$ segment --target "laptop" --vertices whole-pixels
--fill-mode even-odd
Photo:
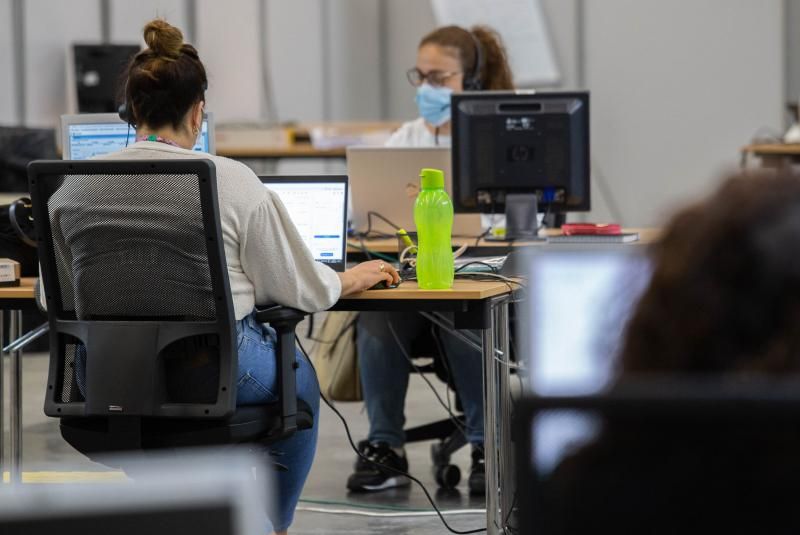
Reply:
[[[118,151],[134,143],[136,138],[136,131],[114,113],[62,115],[61,120],[62,159],[67,160],[83,160]],[[205,112],[198,141],[193,150],[215,155],[214,128],[213,113]]]
[[[327,265],[336,271],[344,272],[346,264],[348,177],[343,175],[327,175],[323,176],[265,176],[259,177],[264,185],[279,196],[304,241],[316,260]]]
[[[421,168],[434,168],[443,170],[445,177],[445,188],[452,199],[451,174],[451,153],[449,148],[400,148],[352,146],[346,149],[347,166],[352,192],[352,217],[351,226],[354,230],[362,232],[369,228],[368,212],[376,212],[398,226],[407,230],[414,230],[413,207],[419,188]],[[455,214],[452,236],[475,237],[482,233],[480,214]],[[394,235],[395,229],[374,217],[372,229]]]

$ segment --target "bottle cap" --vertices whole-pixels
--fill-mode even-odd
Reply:
[[[425,168],[420,171],[421,183],[421,187],[424,189],[444,189],[444,175],[442,170],[429,168]]]

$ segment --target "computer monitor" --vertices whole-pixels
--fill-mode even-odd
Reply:
[[[254,533],[266,533],[267,512],[276,510],[271,470],[258,456],[229,448],[225,450],[195,450],[183,448],[180,452],[106,457],[110,466],[124,466],[131,469],[132,479],[125,479],[121,473],[99,474],[96,482],[87,483],[81,473],[66,473],[67,481],[72,477],[76,481],[57,484],[23,485],[0,485],[0,532],[4,535],[90,535],[112,533],[116,535],[171,535],[181,533],[196,535],[246,535]],[[254,468],[258,478],[253,476]]]
[[[453,199],[455,212],[504,212],[506,194],[529,194],[536,197],[538,211],[550,214],[590,210],[590,124],[588,92],[507,92],[485,91],[459,93],[452,96],[452,115]]]
[[[117,113],[62,115],[61,122],[62,158],[66,160],[82,160],[118,151],[134,143],[136,138],[136,131],[121,119]],[[215,154],[213,113],[205,112],[200,134],[193,150],[211,154]]]
[[[120,90],[121,76],[132,57],[140,51],[140,46],[136,44],[74,44],[72,48],[74,71],[75,92],[77,99],[77,111],[81,113],[110,113],[116,111],[120,103]]]
[[[651,276],[651,263],[644,247],[624,244],[592,245],[560,245],[532,247],[525,251],[526,258],[518,264],[527,266],[528,295],[520,310],[520,332],[527,361],[529,391],[537,395],[580,395],[600,392],[614,380],[619,353],[628,321]]]
[[[345,270],[346,258],[348,177],[344,175],[338,176],[266,176],[260,177],[263,184],[279,196],[305,243],[311,252],[315,260],[323,263],[340,272]]]

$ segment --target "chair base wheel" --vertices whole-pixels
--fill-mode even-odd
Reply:
[[[451,456],[449,452],[445,449],[441,443],[435,443],[431,445],[431,457],[432,463],[436,466],[442,466],[450,464]]]
[[[458,466],[450,464],[443,465],[434,466],[434,476],[439,487],[446,489],[451,489],[457,486],[461,479],[461,474]]]

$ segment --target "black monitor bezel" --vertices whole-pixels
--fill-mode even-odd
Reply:
[[[461,170],[459,164],[462,152],[465,148],[459,141],[461,123],[464,119],[459,108],[461,103],[467,101],[500,99],[505,100],[523,100],[538,99],[545,100],[580,99],[585,108],[586,124],[582,134],[583,159],[587,163],[584,178],[586,194],[577,205],[564,206],[543,202],[539,202],[537,211],[547,213],[585,212],[591,210],[591,165],[590,152],[591,132],[590,95],[589,91],[574,91],[542,92],[519,90],[521,91],[477,91],[454,93],[451,98],[451,128],[452,138],[451,165],[452,185],[454,212],[459,213],[481,213],[480,207],[466,206],[461,202],[460,189],[460,180]],[[495,206],[497,214],[504,211],[504,206],[499,204]],[[554,205],[558,208],[553,210]]]

